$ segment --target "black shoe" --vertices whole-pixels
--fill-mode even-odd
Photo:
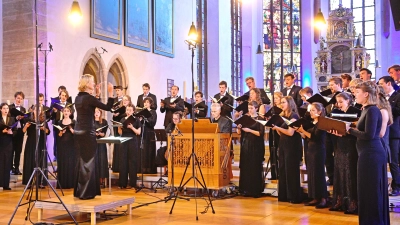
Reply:
[[[393,190],[392,191],[389,195],[392,196],[399,196],[400,194],[400,190],[395,189]]]
[[[303,204],[306,206],[315,206],[319,203],[318,202],[313,200],[314,201],[311,201]]]
[[[327,208],[327,203],[325,202],[323,203],[321,202],[315,206],[316,209],[320,209]]]
[[[10,174],[12,175],[16,175],[16,173],[15,169],[11,169]]]
[[[18,175],[22,175],[22,174],[19,169],[15,169],[14,174]]]
[[[300,204],[303,202],[298,200],[296,201],[291,201],[293,200],[289,201],[291,204]]]
[[[345,209],[344,214],[349,214],[358,215],[358,208],[356,208],[352,210],[348,209],[350,210],[346,210]]]
[[[11,190],[11,188],[9,187],[3,187],[3,190]]]

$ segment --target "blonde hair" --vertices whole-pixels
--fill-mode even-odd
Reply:
[[[87,84],[91,81],[89,80],[94,80],[94,79],[93,75],[87,74],[83,74],[85,75],[82,75],[79,81],[78,90],[81,92],[85,92],[87,88]]]
[[[389,118],[388,122],[388,126],[389,125],[393,124],[393,118],[391,106],[389,102],[386,98],[385,96],[385,92],[382,86],[379,86],[377,87],[378,93],[377,92],[378,97],[377,106],[380,110],[383,109],[387,110]]]
[[[377,105],[378,103],[378,85],[371,81],[366,81],[362,83],[361,83],[356,86],[356,89],[360,89],[361,90],[365,93],[365,92],[368,93],[367,102],[366,100],[367,105]]]

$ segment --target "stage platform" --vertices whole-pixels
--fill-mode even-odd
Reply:
[[[88,200],[81,200],[78,198],[73,197],[73,195],[69,195],[60,197],[70,212],[82,212],[91,214],[91,225],[96,224],[96,213],[112,209],[126,205],[127,213],[129,216],[131,213],[131,204],[135,202],[135,197],[129,197],[109,195],[96,196],[96,198]],[[35,206],[38,210],[38,221],[42,221],[44,209],[55,210],[65,210],[62,204],[59,203],[57,198],[53,198],[40,201],[36,202]],[[47,201],[54,201],[52,202],[45,202]]]

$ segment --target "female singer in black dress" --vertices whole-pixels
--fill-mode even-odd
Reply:
[[[85,73],[80,79],[78,88],[79,92],[75,100],[75,106],[77,114],[77,119],[75,127],[75,142],[78,155],[77,170],[76,183],[74,189],[74,197],[77,197],[83,200],[88,199],[93,199],[97,195],[101,195],[100,186],[100,180],[98,174],[96,171],[96,154],[97,144],[94,126],[94,112],[96,107],[105,110],[110,111],[112,107],[114,100],[113,98],[108,98],[107,105],[102,103],[95,97],[91,95],[95,89],[95,85],[93,76]],[[113,85],[109,83],[108,86],[108,93],[111,97],[113,93]],[[96,85],[96,94],[99,94],[100,86]]]
[[[264,142],[264,137],[263,139],[265,129],[263,125],[257,122],[252,126],[247,128],[243,128],[241,124],[238,125],[237,133],[241,134],[240,141],[240,160],[239,165],[240,169],[239,188],[240,192],[244,194],[244,196],[260,197],[262,192],[264,191],[263,170],[262,164],[264,160],[265,149]],[[249,115],[254,119],[263,119],[257,115],[257,111],[259,106],[256,101],[251,101],[248,105]]]
[[[346,125],[349,133],[357,137],[357,149],[359,157],[357,170],[358,204],[359,224],[363,225],[366,224],[371,225],[378,224],[382,225],[390,224],[388,195],[387,162],[385,152],[380,139],[380,134],[382,123],[382,115],[377,105],[377,85],[371,81],[366,81],[356,86],[355,96],[357,103],[362,104],[364,109],[357,124],[357,128],[352,128],[348,125]]]
[[[271,180],[277,180],[279,172],[278,169],[279,167],[277,158],[279,149],[279,142],[280,136],[276,131],[271,128],[269,131],[269,149],[270,153],[271,169]],[[282,92],[274,92],[274,99],[273,106],[275,106],[279,108],[281,108],[281,100],[283,96]],[[275,148],[275,152],[272,152],[273,148],[274,146]],[[275,156],[275,159],[273,159],[273,156]]]
[[[325,208],[327,205],[326,199],[327,197],[327,187],[325,177],[325,163],[326,151],[325,147],[326,131],[320,130],[315,126],[305,131],[302,126],[296,130],[307,138],[307,142],[308,146],[307,151],[307,158],[308,162],[307,166],[308,182],[308,197],[314,199],[304,205],[309,206],[314,206],[318,209],[321,208]],[[320,103],[312,103],[310,109],[310,115],[312,119],[314,124],[317,124],[319,116],[325,116],[325,110],[324,106]]]
[[[100,180],[101,186],[105,187],[104,180],[108,178],[109,178],[108,164],[107,149],[106,144],[104,143],[98,143],[97,146],[97,158],[98,172]],[[95,125],[94,125],[96,132],[96,137],[97,139],[101,138],[105,136],[108,128],[108,125],[106,120],[102,118],[102,115],[103,111],[96,107],[94,116],[95,120]]]
[[[9,188],[10,178],[11,163],[12,143],[13,133],[17,129],[9,129],[5,127],[0,130],[0,187],[3,187],[3,190],[11,190],[10,186]],[[2,103],[0,106],[1,111],[0,126],[2,125],[10,127],[15,124],[15,119],[8,116],[9,111],[9,107],[6,103]]]
[[[42,107],[39,107],[39,115],[40,129],[40,133],[38,149],[38,156],[37,160],[39,165],[36,165],[35,157],[36,145],[36,124],[34,124],[36,120],[36,107],[32,112],[31,116],[30,121],[26,123],[22,131],[27,134],[27,139],[25,144],[24,159],[22,180],[22,184],[27,185],[33,171],[36,166],[47,169],[47,161],[47,156],[43,155],[43,150],[46,143],[44,134],[49,135],[50,133],[47,122],[45,119],[45,115],[43,111]],[[42,176],[39,176],[39,182],[42,180]],[[41,185],[45,185],[44,181],[43,183],[39,183]],[[44,156],[46,159],[43,159]]]
[[[143,169],[143,173],[148,173],[152,174],[157,173],[157,168],[155,164],[156,150],[154,127],[156,125],[157,119],[157,115],[156,111],[151,109],[153,105],[153,99],[150,97],[146,97],[143,101],[144,107],[143,111],[144,110],[149,110],[152,116],[146,119],[141,121],[144,125],[143,136],[143,150],[141,150],[143,154],[142,159],[143,159],[141,169]]]
[[[126,106],[126,117],[122,118],[120,122],[124,125],[122,127],[118,127],[118,131],[121,137],[133,137],[129,140],[120,145],[119,154],[119,188],[122,189],[127,187],[128,181],[128,175],[129,177],[129,184],[132,188],[136,188],[137,174],[137,161],[141,159],[138,157],[139,145],[137,136],[141,134],[141,125],[138,117],[133,124],[125,121],[134,114],[135,108],[133,104],[131,104]]]
[[[272,129],[278,132],[280,136],[279,147],[279,192],[278,201],[282,201],[285,202],[290,201],[291,203],[298,204],[302,202],[300,183],[300,175],[299,160],[302,149],[302,140],[300,134],[296,132],[292,127],[290,127],[285,123],[282,127],[274,126]],[[291,96],[286,96],[281,99],[282,112],[281,116],[292,122],[297,120],[299,117],[296,104]]]
[[[77,157],[76,152],[74,141],[74,131],[75,121],[70,118],[71,113],[71,109],[69,107],[65,107],[62,111],[63,115],[63,119],[57,122],[57,125],[61,128],[65,128],[62,130],[54,129],[53,132],[58,132],[57,149],[58,159],[57,164],[58,168],[57,171],[58,181],[62,188],[67,189],[73,188],[75,184],[76,168]]]
[[[357,189],[357,167],[358,155],[356,145],[356,137],[352,135],[348,134],[337,138],[337,148],[335,149],[334,162],[334,178],[335,176],[333,187],[333,204],[329,211],[340,211],[344,210],[346,214],[356,214],[358,210]],[[361,110],[352,106],[352,94],[343,91],[336,96],[337,104],[338,108],[333,109],[331,113],[346,114],[356,114],[359,118],[361,114]]]

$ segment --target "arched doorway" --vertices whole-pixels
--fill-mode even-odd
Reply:
[[[124,94],[129,94],[128,89],[128,75],[127,70],[125,64],[122,59],[119,55],[115,55],[111,60],[109,65],[109,69],[107,75],[107,81],[115,85],[116,86],[118,85],[123,87],[124,89]]]

